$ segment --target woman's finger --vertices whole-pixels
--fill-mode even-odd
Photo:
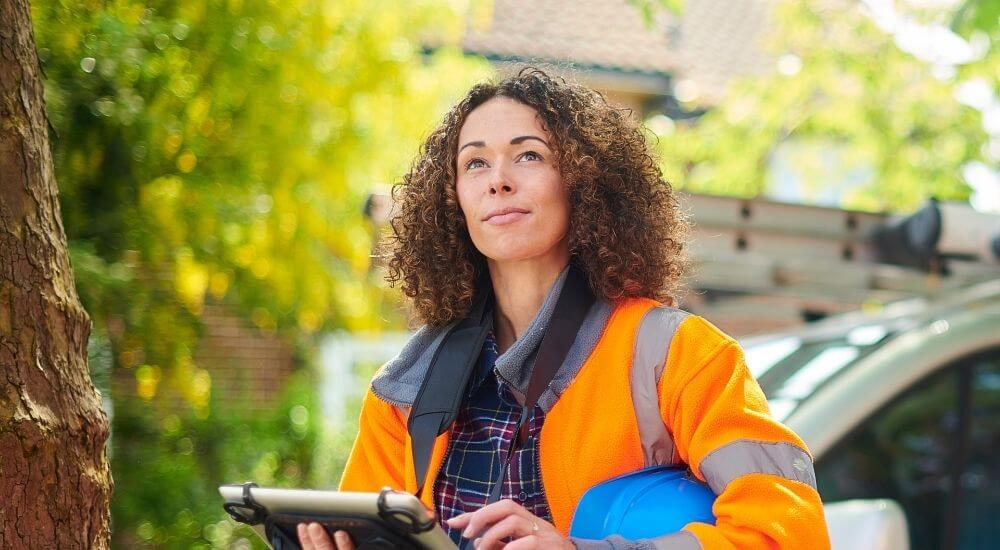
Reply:
[[[537,524],[527,518],[517,515],[511,515],[493,524],[488,528],[479,540],[479,544],[476,546],[477,550],[494,550],[504,546],[502,540],[508,537],[512,537],[516,539],[534,534],[537,530]]]
[[[302,543],[303,549],[316,550],[336,550],[333,541],[325,530],[320,524],[314,522],[306,525],[305,530],[306,540],[302,540],[302,529],[299,530]]]
[[[337,550],[354,550],[355,546],[347,531],[339,530],[334,533],[334,539],[337,546]]]
[[[466,527],[471,520],[473,515],[473,511],[468,513],[464,513],[450,518],[445,522],[453,529],[462,529]]]
[[[301,545],[302,550],[316,550],[317,548],[313,541],[308,529],[308,524],[304,523],[299,523],[297,526],[297,531],[300,547]]]
[[[473,512],[460,515],[447,521],[449,526],[454,529],[464,528],[462,536],[466,538],[474,538],[486,528],[491,525],[500,521],[509,516],[520,516],[533,521],[536,517],[520,505],[508,498],[488,505]]]

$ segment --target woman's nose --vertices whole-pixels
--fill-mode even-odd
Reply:
[[[498,166],[491,174],[489,182],[489,191],[491,195],[495,195],[499,193],[510,193],[514,191],[515,187],[514,185],[506,175],[503,166]]]
[[[511,186],[505,183],[495,185],[491,185],[490,190],[490,194],[495,195],[499,193],[510,193],[514,190]]]

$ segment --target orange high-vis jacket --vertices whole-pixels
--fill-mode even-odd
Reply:
[[[556,529],[567,536],[573,514],[584,492],[596,484],[654,463],[683,462],[718,495],[713,507],[716,525],[689,522],[681,533],[659,539],[658,547],[824,549],[831,545],[809,453],[800,438],[770,416],[764,394],[749,371],[739,344],[702,318],[643,299],[628,299],[615,304],[593,349],[546,415],[538,443],[542,484]],[[417,487],[406,424],[408,408],[384,400],[369,388],[362,405],[360,429],[341,480],[340,491],[377,491],[386,486],[415,493]],[[433,510],[434,483],[446,454],[450,431],[437,437],[420,499]],[[669,440],[649,445],[649,424],[639,425],[643,407],[650,402]],[[636,383],[648,375],[636,373],[641,363],[651,363],[648,386]],[[661,357],[648,351],[661,345]]]

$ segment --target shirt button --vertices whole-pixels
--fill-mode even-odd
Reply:
[[[526,492],[523,491],[518,494],[518,496],[519,500],[523,502],[526,501],[527,497],[527,496]]]

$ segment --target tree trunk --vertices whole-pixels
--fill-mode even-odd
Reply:
[[[0,548],[107,548],[109,544],[109,501],[112,484],[105,448],[109,424],[87,370],[87,350],[90,321],[76,293],[59,206],[48,138],[41,79],[27,0],[0,0]]]

